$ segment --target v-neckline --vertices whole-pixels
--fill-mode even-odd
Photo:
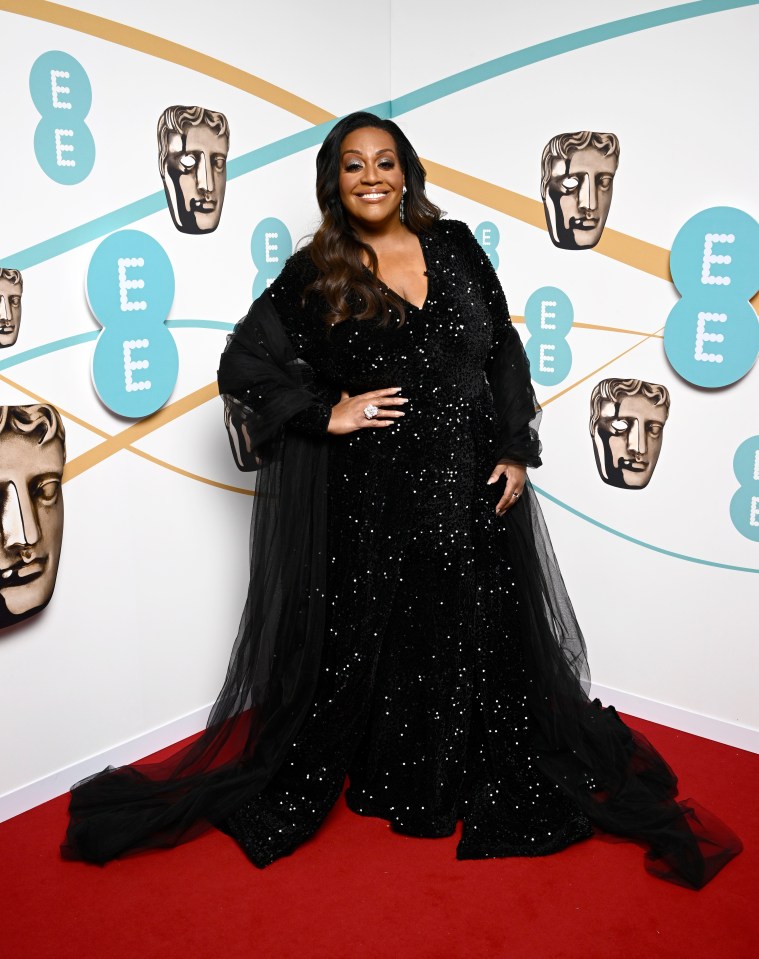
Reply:
[[[424,274],[427,280],[427,287],[424,298],[420,307],[410,301],[396,290],[388,285],[386,282],[378,278],[378,282],[388,291],[392,293],[396,296],[407,306],[418,312],[422,312],[429,300],[430,296],[430,274],[425,245],[420,234],[415,234],[416,238],[419,243],[425,267]]]

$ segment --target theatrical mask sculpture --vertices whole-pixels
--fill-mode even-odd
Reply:
[[[224,114],[196,106],[171,106],[164,111],[158,121],[157,135],[159,154],[159,168],[172,218],[177,229],[186,234],[201,234],[213,232],[219,224],[226,188],[226,166],[229,147],[229,125]]]
[[[542,156],[541,192],[549,232],[554,245],[564,249],[576,250],[594,248],[601,238],[611,204],[614,180],[619,160],[619,141],[614,134],[582,131],[555,136],[545,146]]]
[[[591,410],[590,427],[595,458],[599,474],[605,483],[623,489],[643,489],[648,485],[656,466],[661,450],[664,427],[669,414],[670,398],[668,390],[663,386],[636,379],[611,379],[602,380],[593,388],[590,401]]]
[[[22,305],[23,283],[21,272],[14,269],[0,268],[0,349],[12,346],[16,343],[20,329]]]
[[[0,406],[0,628],[7,627],[36,613],[48,603],[54,590],[60,556],[64,515],[61,485],[65,456],[65,431],[58,411],[50,405],[29,405],[25,406]]]

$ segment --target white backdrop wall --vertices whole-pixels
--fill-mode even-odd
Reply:
[[[0,353],[0,405],[48,400],[61,410],[67,430],[66,523],[58,582],[49,608],[23,624],[0,631],[0,816],[6,817],[63,791],[76,779],[109,763],[135,759],[198,729],[221,682],[245,593],[250,479],[233,468],[218,397],[195,401],[192,394],[212,383],[228,326],[246,311],[256,270],[250,248],[252,230],[265,216],[282,219],[296,242],[315,228],[314,156],[324,130],[302,146],[309,131],[332,116],[388,101],[430,169],[430,195],[453,217],[499,227],[499,272],[518,323],[531,292],[545,285],[561,287],[575,306],[571,370],[561,385],[537,388],[544,405],[544,467],[535,475],[555,545],[587,639],[595,684],[604,698],[639,715],[759,750],[756,612],[759,547],[731,525],[732,457],[741,442],[759,432],[757,372],[714,392],[689,386],[667,363],[660,332],[678,295],[671,283],[645,268],[600,253],[559,251],[523,211],[539,203],[540,151],[553,134],[582,128],[615,132],[622,152],[607,228],[666,251],[689,216],[712,205],[735,206],[757,216],[757,194],[750,159],[758,153],[752,98],[759,78],[752,44],[759,22],[756,4],[702,14],[720,4],[687,4],[688,18],[647,28],[644,16],[663,9],[650,1],[506,4],[491,0],[418,0],[376,3],[368,16],[346,2],[297,0],[285,5],[216,0],[210,29],[205,5],[190,3],[183,12],[148,1],[85,0],[69,5],[0,2],[4,206],[0,227],[0,266],[24,265],[23,324],[17,345]],[[137,423],[112,415],[97,398],[89,373],[98,325],[87,307],[83,281],[101,238],[121,228],[141,229],[162,244],[177,278],[170,320],[180,356],[178,381],[162,415]],[[190,237],[177,232],[164,205],[146,217],[118,211],[161,190],[154,129],[161,110],[173,103],[197,104],[226,113],[231,127],[230,162],[259,150],[257,168],[230,178],[220,226],[214,234]],[[648,489],[628,492],[600,482],[588,432],[589,390],[603,377],[639,378],[666,385],[673,398],[661,458]],[[42,171],[33,148],[38,115],[29,92],[29,71],[41,53],[65,51],[85,67],[94,94],[88,122],[97,155],[90,175],[74,187],[57,184]],[[564,52],[552,40],[606,23],[613,18],[637,17],[623,35]],[[504,60],[487,80],[483,63],[544,43],[526,65]],[[470,70],[459,85],[442,82]]]

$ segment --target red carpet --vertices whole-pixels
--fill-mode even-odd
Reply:
[[[746,850],[700,893],[655,880],[644,872],[640,847],[595,837],[555,856],[536,860],[455,861],[455,839],[417,840],[394,835],[382,821],[356,817],[340,802],[316,837],[293,855],[261,872],[250,865],[231,840],[216,831],[173,851],[139,855],[101,868],[60,861],[57,848],[65,829],[65,796],[0,825],[0,910],[0,954],[7,959],[87,959],[91,957],[163,959],[406,959],[464,959],[468,957],[507,959],[747,959],[759,953],[759,756],[638,720],[632,720],[679,772],[682,797],[694,796],[741,834]]]

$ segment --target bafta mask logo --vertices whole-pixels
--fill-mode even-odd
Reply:
[[[182,233],[195,234],[210,233],[217,228],[221,215],[226,186],[226,166],[229,147],[229,127],[225,115],[201,107],[173,106],[165,109],[158,122],[157,134],[159,153],[159,165],[169,207],[175,225]]]
[[[0,349],[12,346],[16,343],[19,334],[21,319],[21,306],[23,287],[22,274],[17,270],[0,268]]]
[[[64,515],[61,484],[65,455],[65,432],[59,413],[49,405],[0,406],[0,629],[27,618],[47,605],[54,590],[60,555]]]
[[[660,455],[664,427],[669,414],[670,398],[667,388],[635,379],[604,379],[593,388],[590,403],[591,409],[590,426],[596,463],[600,476],[605,483],[623,489],[643,489],[648,485]]]
[[[541,191],[548,228],[553,243],[560,248],[576,250],[594,248],[601,238],[611,204],[614,177],[617,169],[620,149],[618,139],[614,134],[584,131],[554,136],[543,149]]]

